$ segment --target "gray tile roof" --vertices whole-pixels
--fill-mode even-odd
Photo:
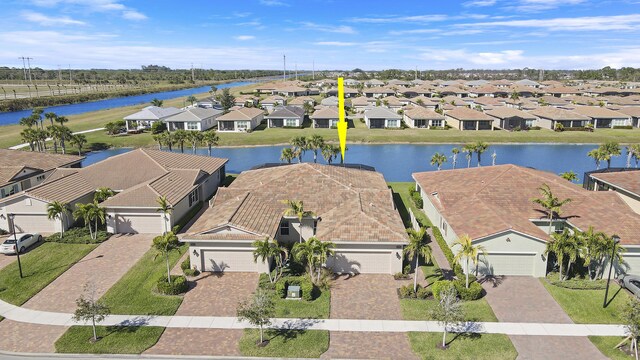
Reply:
[[[402,116],[391,110],[387,108],[381,107],[374,107],[370,109],[365,111],[364,115],[368,118],[374,118],[395,119],[402,119]]]
[[[269,115],[265,117],[268,119],[295,118],[300,118],[304,117],[304,109],[296,106],[279,106],[274,109],[274,111]]]
[[[123,118],[126,120],[160,120],[165,118],[182,112],[182,110],[172,107],[163,108],[155,106],[148,106],[142,110],[127,116]]]

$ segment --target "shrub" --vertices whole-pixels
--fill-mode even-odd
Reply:
[[[419,192],[416,191],[411,194],[411,196],[412,200],[418,209],[422,209],[423,207],[423,200]]]
[[[426,299],[432,296],[432,289],[429,287],[423,287],[419,286],[417,291],[416,293],[416,297],[419,299]]]
[[[181,268],[182,270],[186,270],[191,268],[190,261],[190,257],[188,256],[181,264]]]
[[[281,298],[285,298],[287,294],[287,280],[284,278],[282,278],[276,282],[275,287],[275,291],[277,296]]]
[[[444,239],[438,227],[434,225],[432,229],[436,241],[443,252],[450,266],[455,273],[461,272],[462,270],[461,266],[456,262],[455,263],[453,252]]]
[[[313,301],[316,290],[311,280],[306,277],[304,277],[304,279],[300,281],[299,287],[300,285],[301,295],[302,299],[306,301]]]
[[[466,276],[461,266],[457,266],[455,270],[454,271],[455,275],[458,279],[462,279],[464,281],[466,280]],[[470,273],[469,276],[469,283],[476,282],[477,280],[476,276],[475,275]]]
[[[61,243],[78,244],[98,244],[103,242],[110,238],[112,234],[107,232],[104,230],[98,230],[98,232],[95,240],[91,238],[89,230],[87,227],[76,227],[70,229],[65,232],[62,238],[60,237],[60,233],[56,233],[45,238],[44,237],[44,241],[49,242]]]
[[[401,299],[411,298],[415,298],[415,294],[413,290],[413,285],[408,284],[398,288],[398,294]]]
[[[275,287],[275,291],[277,296],[281,298],[286,298],[288,286],[293,285],[300,286],[302,300],[311,301],[319,296],[319,290],[311,281],[308,276],[290,276],[282,278],[276,282]]]
[[[562,281],[559,280],[558,272],[551,272],[546,276],[546,280],[552,285],[564,288],[576,290],[601,290],[606,288],[606,279],[600,279],[593,281],[589,279],[581,278],[580,277],[572,278]]]
[[[633,128],[633,126],[629,125],[617,125],[612,127],[614,128],[612,129],[623,129],[632,130]]]
[[[434,282],[431,286],[432,292],[434,297],[439,300],[440,298],[440,294],[444,291],[448,289],[453,286],[452,281],[448,280],[439,280]]]
[[[411,264],[408,264],[404,266],[403,271],[402,273],[406,275],[407,274],[411,273],[411,268],[412,270]]]
[[[410,278],[411,277],[407,274],[400,272],[393,275],[395,280],[405,280]]]
[[[452,283],[455,287],[458,294],[463,301],[468,301],[480,299],[483,295],[483,288],[479,283],[475,282],[469,282],[469,288],[465,288],[465,280],[461,279],[456,280]]]
[[[166,295],[176,295],[184,293],[188,290],[188,283],[185,277],[181,275],[171,275],[171,284],[168,283],[165,275],[159,278],[156,284],[156,290],[160,293]]]
[[[556,123],[554,129],[554,131],[559,132],[561,132],[565,130],[565,129],[564,125],[560,123]]]
[[[195,269],[187,269],[183,270],[184,275],[187,276],[192,277],[197,276],[200,274],[199,270]]]
[[[163,132],[166,131],[166,124],[163,122],[155,121],[151,126],[151,130],[152,134],[158,134]]]
[[[533,127],[529,127],[528,130],[539,130],[543,129],[539,126],[531,126]]]

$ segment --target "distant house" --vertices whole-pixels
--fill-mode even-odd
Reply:
[[[505,106],[505,102],[503,98],[492,97],[488,96],[481,96],[483,97],[474,98],[474,103],[477,108],[478,106],[484,111],[490,110],[499,107],[503,107]]]
[[[167,130],[171,132],[176,130],[203,131],[207,130],[217,125],[217,118],[223,114],[222,110],[207,108],[194,107],[184,110],[184,111],[168,117],[163,120],[167,125]]]
[[[627,203],[636,213],[640,214],[640,169],[604,169],[586,173],[584,187],[589,190],[602,191],[615,191],[625,203]]]
[[[182,110],[172,107],[165,108],[154,106],[149,106],[133,114],[124,117],[127,132],[148,129],[156,122],[161,122],[166,118],[182,112]]]
[[[364,83],[365,87],[380,87],[385,85],[385,83],[384,82],[377,79],[372,79],[370,80],[369,80]]]
[[[371,101],[373,99],[371,98],[367,98],[363,96],[359,97],[358,97],[351,100],[351,104],[354,110],[359,113],[364,112],[366,108],[375,105],[375,100]]]
[[[373,88],[364,89],[363,92],[366,97],[375,98],[381,98],[395,95],[396,91],[392,89],[381,87],[371,87]]]
[[[400,128],[401,126],[402,115],[397,114],[397,112],[391,110],[383,107],[375,107],[365,111],[364,116],[365,122],[368,128],[373,129],[396,128]]]
[[[261,107],[269,113],[271,113],[278,106],[282,106],[286,105],[286,99],[280,96],[275,95],[277,96],[271,96],[266,98],[260,102]]]
[[[288,97],[303,96],[308,95],[308,91],[307,88],[291,85],[293,86],[287,86],[279,88],[275,91],[279,94],[283,96]]]
[[[300,96],[302,97],[297,97],[287,102],[288,105],[291,106],[304,107],[304,104],[308,104],[312,106],[316,105],[315,104],[315,100],[311,97],[307,96]]]
[[[592,120],[588,117],[565,109],[549,106],[543,106],[528,112],[537,117],[536,125],[548,129],[555,129],[557,123],[562,124],[563,127],[583,127]]]
[[[402,107],[407,104],[405,102],[404,104],[401,100],[394,96],[389,96],[381,99],[381,101],[382,105],[392,110],[397,112],[402,109]]]
[[[632,107],[623,107],[616,110],[621,113],[622,113],[631,117],[632,121],[632,126],[635,127],[640,128],[640,108],[639,106],[636,106]]]
[[[359,94],[359,90],[358,90],[354,88],[350,88],[345,86],[344,89],[344,94],[345,98],[357,97]],[[337,96],[338,94],[338,89],[336,88],[332,88],[326,91],[327,96]]]
[[[6,197],[40,184],[57,168],[76,168],[81,166],[81,161],[85,158],[79,156],[34,152],[30,152],[18,150],[0,149],[0,198]],[[9,228],[3,228],[5,231]]]
[[[402,80],[394,79],[387,81],[388,86],[401,87],[407,87],[412,85],[410,82]]]
[[[502,106],[503,107],[497,107],[491,110],[487,110],[485,113],[497,120],[497,127],[506,130],[525,129],[534,126],[536,120],[536,116],[521,110]]]
[[[276,107],[274,111],[266,117],[267,121],[267,126],[270,128],[293,127],[301,127],[304,120],[304,109],[294,106],[280,106]]]
[[[415,106],[411,108],[406,110],[405,110],[403,114],[405,123],[411,128],[415,128],[444,127],[446,124],[445,118],[443,115],[439,114],[432,110],[419,106]]]
[[[262,121],[264,116],[264,112],[257,108],[251,108],[246,107],[234,110],[217,118],[218,126],[218,131],[243,132],[255,129]]]
[[[539,83],[528,79],[525,79],[517,81],[514,84],[518,86],[523,86],[535,88],[540,88],[542,85]]]
[[[559,98],[565,97],[567,96],[582,95],[582,91],[576,87],[559,86],[557,87],[549,87],[544,89],[544,93],[551,96]]]
[[[461,87],[455,86],[448,86],[439,90],[440,94],[443,96],[455,96],[460,98],[467,97],[469,96],[469,92],[465,89]]]
[[[324,107],[315,111],[310,117],[313,123],[313,128],[331,128],[337,126],[339,119],[339,112],[337,107]]]
[[[408,101],[407,105],[415,105],[427,108],[433,110],[434,110],[438,107],[439,103],[437,98],[432,98],[420,95],[406,100]],[[400,99],[401,103],[404,99]]]
[[[347,78],[346,80],[345,78],[343,84],[346,86],[356,86],[360,84],[360,81],[353,79]]]
[[[244,106],[254,107],[258,104],[258,100],[259,99],[254,96],[248,95],[242,95],[235,97],[234,104],[235,106],[246,107]]]
[[[339,102],[338,98],[335,96],[330,96],[321,100],[320,105],[325,106],[329,106],[331,107],[338,106],[338,102]]]
[[[219,101],[213,97],[209,97],[201,99],[200,99],[196,101],[196,106],[203,108],[207,108],[222,109],[222,105],[221,105],[220,101]]]
[[[594,106],[578,106],[573,109],[574,112],[590,117],[595,128],[612,128],[616,126],[627,126],[631,125],[631,117],[626,114],[608,109],[604,107]]]
[[[457,107],[452,110],[446,111],[445,114],[447,124],[459,130],[493,130],[494,118],[484,113],[465,107]]]

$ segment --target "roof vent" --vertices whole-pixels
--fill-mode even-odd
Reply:
[[[438,198],[438,192],[432,192],[431,195],[437,198]]]

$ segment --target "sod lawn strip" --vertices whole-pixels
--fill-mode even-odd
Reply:
[[[61,353],[82,353],[105,354],[139,354],[156,344],[165,329],[161,327],[131,327],[99,326],[95,329],[100,340],[94,343],[89,340],[93,337],[92,327],[88,326],[72,326],[56,341],[55,346],[56,352]]]
[[[508,360],[515,359],[518,355],[516,350],[507,336],[502,334],[447,334],[447,350],[441,350],[436,346],[442,342],[442,333],[410,332],[408,335],[413,350],[421,359],[460,359],[489,360]]]
[[[329,332],[321,330],[265,330],[264,334],[264,339],[270,341],[266,346],[260,347],[255,344],[259,341],[259,330],[255,329],[245,329],[244,334],[239,343],[240,352],[245,356],[271,357],[280,358],[319,358],[321,354],[327,351],[329,346]]]
[[[630,342],[628,341],[620,348],[616,348],[614,347],[623,341],[623,337],[606,336],[589,336],[589,340],[599,349],[601,353],[610,359],[617,360],[635,359],[635,356],[628,355],[625,351],[629,353],[629,348]]]

